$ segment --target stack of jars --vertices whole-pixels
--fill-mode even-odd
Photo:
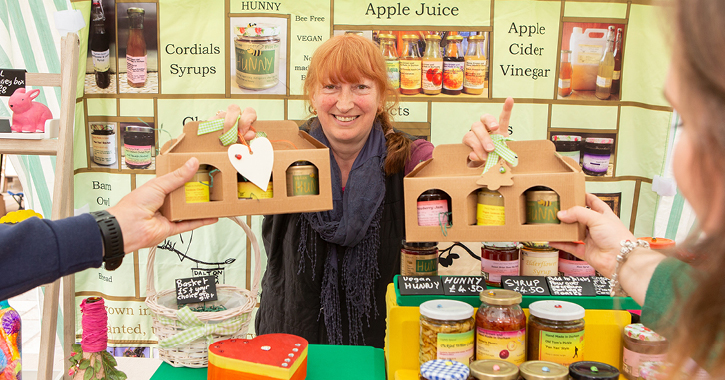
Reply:
[[[488,72],[488,64],[485,45],[485,38],[483,34],[468,36],[468,50],[464,53],[462,45],[464,37],[453,32],[446,37],[445,49],[442,54],[440,49],[441,36],[437,34],[425,35],[425,53],[421,56],[418,46],[420,36],[412,34],[406,34],[402,36],[403,45],[399,56],[395,45],[396,37],[391,34],[380,34],[378,37],[382,54],[386,61],[389,81],[391,85],[405,95],[415,95],[421,93],[429,95],[436,95],[442,93],[450,95],[457,95],[463,92],[474,95],[479,95],[483,93]]]

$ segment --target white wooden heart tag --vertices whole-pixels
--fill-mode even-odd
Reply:
[[[232,164],[237,171],[251,182],[260,188],[266,191],[271,176],[274,159],[274,152],[271,142],[265,137],[258,137],[249,142],[252,154],[246,145],[238,144],[233,144],[228,147],[228,156]]]

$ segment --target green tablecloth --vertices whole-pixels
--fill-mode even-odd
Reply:
[[[346,379],[374,379],[385,380],[385,373],[384,350],[366,346],[348,346],[316,345],[310,344],[308,350],[308,359],[307,380]],[[207,369],[177,368],[163,362],[150,380],[201,380],[207,378]]]

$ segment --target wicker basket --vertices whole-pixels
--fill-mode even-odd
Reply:
[[[175,289],[156,292],[154,284],[154,267],[156,247],[151,248],[148,259],[146,303],[151,311],[154,329],[159,341],[159,357],[172,366],[197,368],[208,367],[208,346],[213,342],[225,339],[246,337],[253,309],[257,303],[258,285],[261,273],[259,245],[255,235],[247,225],[237,217],[229,218],[243,228],[253,247],[255,267],[253,273],[251,291],[228,285],[217,285],[218,300],[213,305],[223,305],[228,309],[220,312],[179,312],[176,302],[176,293]],[[168,343],[179,339],[185,336],[184,343]]]

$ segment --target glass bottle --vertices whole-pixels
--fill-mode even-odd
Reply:
[[[442,92],[449,95],[457,95],[461,93],[463,88],[465,61],[461,45],[463,37],[459,35],[450,35],[446,37],[447,43],[445,48],[445,52],[443,60],[443,85]]]
[[[571,50],[561,50],[561,58],[559,75],[558,90],[558,95],[564,97],[568,96],[572,93],[571,80],[572,73],[571,58]]]
[[[96,85],[100,88],[107,88],[110,84],[110,59],[109,38],[105,28],[105,17],[100,0],[93,0],[91,15],[91,37],[90,48],[95,75]]]
[[[619,94],[621,79],[621,67],[622,63],[621,59],[622,51],[622,29],[618,27],[617,32],[614,54],[614,68],[612,81],[611,94],[615,95]]]
[[[145,9],[133,7],[127,10],[129,21],[129,34],[126,52],[127,74],[128,85],[132,87],[143,87],[147,79],[147,54],[146,45],[143,28],[143,24]]]
[[[424,94],[431,95],[441,94],[443,75],[443,60],[440,49],[441,36],[435,34],[425,36],[426,48],[422,61],[422,89]]]
[[[22,350],[21,327],[21,319],[19,314],[14,308],[10,306],[6,299],[0,302],[0,340],[3,344],[3,347],[7,349],[0,350],[0,364],[3,364],[4,371],[0,373],[13,374],[7,378],[21,379],[21,354]]]
[[[607,48],[600,61],[597,75],[595,91],[595,96],[600,99],[605,100],[610,98],[614,66],[613,48],[614,42],[614,27],[610,26],[608,31],[607,40]]]
[[[403,41],[403,52],[400,58],[400,90],[401,94],[410,95],[414,95],[419,93],[421,88],[422,62],[418,48],[418,37],[415,35],[405,35],[402,37]]]
[[[379,38],[381,51],[386,63],[388,79],[392,88],[396,90],[400,88],[400,71],[398,55],[395,46],[395,36],[390,34],[381,34],[377,37]]]
[[[478,95],[482,94],[484,89],[487,70],[487,61],[485,49],[485,36],[481,34],[468,37],[468,49],[464,59],[465,64],[464,77],[464,86],[463,91],[467,94]]]

